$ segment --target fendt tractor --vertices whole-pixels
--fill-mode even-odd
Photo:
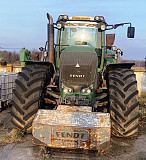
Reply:
[[[87,17],[68,17],[68,15],[60,15],[56,23],[53,23],[52,17],[47,12],[47,17],[49,21],[48,26],[48,40],[45,45],[45,48],[41,47],[42,56],[40,61],[25,61],[26,65],[19,74],[15,82],[15,87],[13,91],[12,110],[12,122],[14,126],[27,133],[32,133],[33,137],[33,143],[37,145],[43,145],[47,147],[59,148],[80,149],[97,150],[102,151],[108,149],[110,145],[111,133],[118,137],[130,137],[135,135],[138,131],[138,121],[140,114],[139,109],[137,83],[135,75],[131,68],[135,63],[122,63],[119,58],[122,53],[122,51],[113,46],[115,35],[113,34],[105,34],[106,30],[116,29],[117,27],[129,24],[127,32],[127,38],[134,38],[135,28],[129,23],[123,23],[111,25],[107,24],[103,16]],[[57,42],[54,44],[54,30],[57,29]]]

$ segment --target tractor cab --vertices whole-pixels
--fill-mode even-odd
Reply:
[[[102,45],[102,44],[104,41],[104,36],[102,31],[106,30],[105,29],[105,22],[104,17],[100,16],[95,16],[95,18],[91,17],[69,17],[66,15],[60,15],[57,21],[58,35],[57,41],[56,56],[56,65],[59,69],[59,62],[60,54],[64,51],[68,50],[69,48],[73,51],[77,50],[81,52],[87,50],[94,50],[98,55],[98,61],[101,61]]]

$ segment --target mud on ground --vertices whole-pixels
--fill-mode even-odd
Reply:
[[[75,150],[59,149],[54,149],[36,146],[32,144],[32,140],[31,142],[32,136],[30,135],[21,135],[19,138],[21,137],[21,141],[20,139],[15,139],[15,142],[8,144],[10,141],[8,141],[5,143],[0,143],[0,160],[53,160],[146,160],[146,119],[140,119],[139,133],[136,137],[129,139],[118,138],[112,137],[111,142],[111,146],[109,150],[105,153],[102,154],[104,155],[98,155],[96,151]],[[9,134],[12,130],[12,125],[10,121],[11,118],[10,113],[11,108],[9,108],[0,113],[0,139],[1,139]],[[17,138],[19,137],[15,136],[12,138]],[[15,133],[18,134],[20,133]]]

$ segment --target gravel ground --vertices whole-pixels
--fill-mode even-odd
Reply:
[[[0,160],[53,160],[146,160],[146,121],[143,119],[140,123],[139,133],[138,136],[132,139],[128,139],[118,138],[112,137],[111,142],[111,146],[109,150],[105,153],[102,155],[98,155],[96,151],[75,150],[57,149],[50,149],[52,148],[46,149],[45,147],[41,147],[33,145],[31,140],[33,136],[29,135],[25,135],[22,139],[23,142],[8,144],[4,146],[0,145]],[[11,130],[12,126],[10,122],[10,109],[8,109],[0,113],[0,124],[3,123],[1,124],[5,127],[0,127],[0,137],[4,136],[5,134]],[[2,129],[5,128],[7,129]]]

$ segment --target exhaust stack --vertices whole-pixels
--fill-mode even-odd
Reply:
[[[53,65],[54,63],[54,32],[53,19],[51,15],[47,13],[47,17],[49,21],[48,26],[48,61],[52,63]]]

